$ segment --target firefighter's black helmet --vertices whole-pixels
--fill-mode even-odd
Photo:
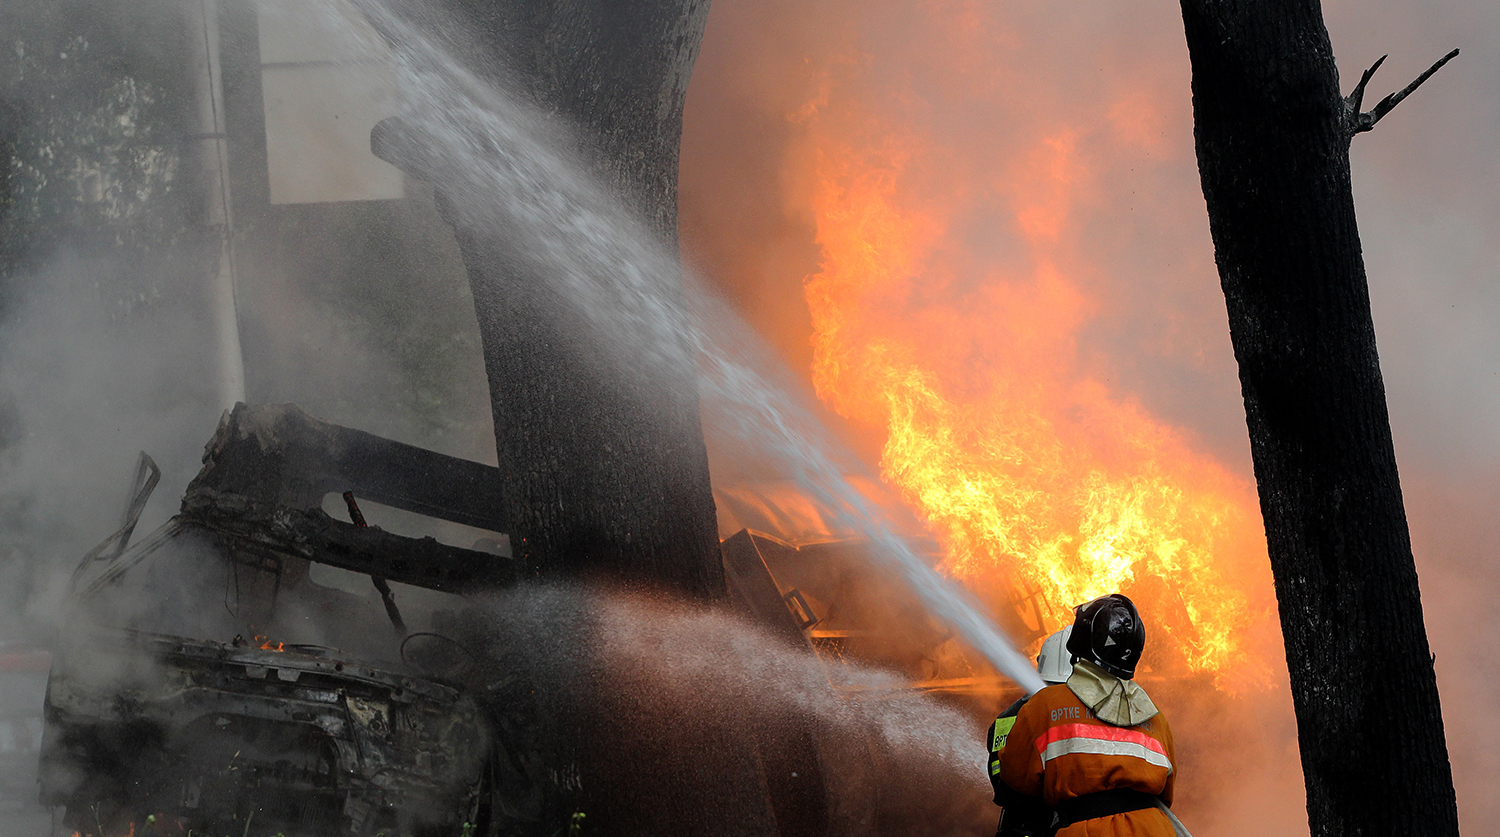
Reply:
[[[1145,632],[1138,612],[1133,603],[1123,595],[1117,593],[1108,595],[1076,607],[1074,628],[1067,644],[1067,651],[1076,658],[1091,661],[1106,671],[1122,679],[1132,679],[1144,646]]]

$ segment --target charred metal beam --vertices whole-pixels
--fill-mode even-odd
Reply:
[[[352,491],[362,498],[427,516],[502,533],[512,531],[500,497],[501,477],[498,468],[419,448],[313,418],[293,404],[247,406],[242,402],[226,413],[205,451],[203,469],[189,486],[183,501],[184,514],[229,495],[244,498],[251,506],[307,509],[319,507],[325,494]]]
[[[229,538],[227,545],[232,549],[258,548],[393,581],[448,593],[480,592],[515,585],[526,576],[519,562],[498,555],[443,544],[432,537],[412,538],[389,533],[375,527],[360,527],[332,518],[320,509],[277,508],[264,516],[230,512],[208,505],[183,516]]]

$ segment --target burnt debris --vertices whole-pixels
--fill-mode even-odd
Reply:
[[[535,744],[524,742],[507,714],[528,712],[522,687],[510,703],[471,694],[465,649],[444,635],[468,606],[457,594],[510,587],[525,576],[504,552],[504,522],[495,516],[496,469],[316,420],[292,405],[240,406],[225,415],[175,518],[134,545],[120,532],[87,555],[73,579],[72,611],[49,678],[41,768],[42,804],[63,810],[67,829],[120,834],[151,816],[205,833],[239,833],[249,825],[293,835],[493,835],[527,833],[539,820]],[[344,492],[420,516],[440,529],[455,522],[491,535],[466,549],[429,536],[413,537],[334,519],[321,509],[326,496]],[[377,629],[401,597],[414,629]],[[140,481],[127,518],[133,525],[153,481]]]

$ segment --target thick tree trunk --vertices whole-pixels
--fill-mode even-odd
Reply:
[[[437,184],[466,263],[477,306],[492,400],[500,468],[509,475],[502,499],[515,520],[511,543],[540,572],[574,577],[607,574],[711,598],[725,592],[691,350],[663,352],[645,375],[621,376],[612,353],[623,349],[598,333],[575,301],[512,241],[506,230],[465,222],[463,173],[449,172],[457,187],[445,190],[444,161],[421,147],[419,126],[397,122],[375,133],[376,151]],[[675,249],[677,170],[683,100],[708,8],[707,0],[444,0],[462,25],[448,42],[468,67],[519,94],[571,131],[558,131],[662,241]],[[641,689],[629,660],[589,661],[607,677],[553,695],[540,676],[536,700],[557,710],[529,731],[553,785],[543,788],[541,833],[549,834],[575,807],[587,813],[585,832],[617,835],[714,834],[744,837],[823,833],[821,785],[808,790],[795,776],[819,776],[816,751],[800,739],[790,750],[762,743],[747,719],[684,716],[671,729],[649,724],[652,713],[632,702],[659,697]],[[680,277],[668,266],[651,296],[668,306],[681,301]],[[615,756],[601,757],[599,741]]]
[[[468,229],[457,219],[456,231],[476,300],[491,395],[500,468],[508,474],[504,495],[515,518],[512,546],[540,575],[605,575],[709,598],[721,596],[724,586],[691,351],[681,351],[682,368],[662,370],[655,380],[618,380],[610,354],[620,348],[590,337],[589,329],[547,283],[527,274],[528,254],[508,252],[509,243],[487,229]],[[532,103],[571,128],[580,153],[668,246],[676,248],[678,154],[683,102],[708,8],[707,0],[447,0],[461,27],[451,41],[474,71],[500,81],[519,79]],[[680,276],[656,276],[663,299],[681,298]]]
[[[1329,40],[1317,0],[1181,0],[1192,66],[1197,154],[1245,401],[1249,433],[1286,645],[1313,835],[1456,834],[1458,815],[1395,460],[1350,184],[1349,131]]]

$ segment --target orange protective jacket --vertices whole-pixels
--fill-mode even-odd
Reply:
[[[1127,788],[1158,796],[1170,806],[1175,780],[1175,756],[1172,736],[1165,717],[1160,713],[1133,727],[1117,727],[1098,720],[1064,683],[1042,689],[1020,710],[1001,756],[1000,777],[1012,789],[1028,796],[1039,796],[1054,809],[1062,801],[1102,791]],[[1151,808],[1076,822],[1059,831],[1056,837],[1176,837],[1172,824],[1161,811]]]

